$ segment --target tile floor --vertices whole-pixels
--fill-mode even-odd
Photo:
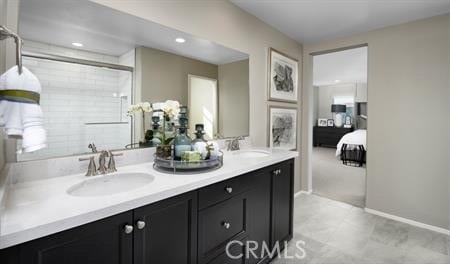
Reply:
[[[301,254],[295,246],[296,241],[301,240],[305,242],[304,248],[307,256],[303,259],[292,259],[280,258],[276,259],[271,263],[282,264],[294,263],[329,264],[398,264],[450,264],[450,236],[434,232],[380,217],[365,212],[360,208],[314,195],[301,194],[295,200],[294,223],[294,238],[289,244],[286,252],[289,257],[296,253]]]

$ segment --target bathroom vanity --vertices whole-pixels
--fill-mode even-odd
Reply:
[[[78,197],[64,192],[67,187],[85,180],[84,176],[78,175],[45,180],[49,186],[44,187],[39,183],[27,190],[34,183],[30,182],[14,187],[15,194],[7,202],[2,230],[0,237],[0,263],[40,263],[44,264],[57,263],[109,263],[265,263],[269,261],[267,254],[261,255],[264,242],[270,249],[278,242],[281,247],[292,238],[294,159],[298,153],[280,150],[264,157],[255,158],[231,154],[225,156],[224,166],[218,170],[196,175],[175,175],[158,172],[148,163],[119,168],[123,172],[147,172],[154,177],[151,183],[135,190],[115,195]],[[44,201],[35,201],[35,205],[22,205],[24,196],[30,196],[45,189],[50,190]],[[245,259],[247,241],[259,247]],[[231,241],[229,252],[240,257],[230,259],[226,253],[226,245]],[[61,208],[50,209],[51,204]],[[13,223],[15,217],[18,223]]]
[[[266,120],[250,120],[250,54],[205,39],[89,1],[21,0],[20,5],[19,34],[24,40],[23,65],[37,77],[42,87],[40,106],[43,111],[48,147],[35,153],[7,153],[18,161],[7,165],[5,175],[0,175],[0,263],[23,264],[91,264],[146,264],[261,263],[270,260],[260,252],[269,250],[279,242],[281,248],[292,236],[292,216],[294,161],[298,152],[275,150],[239,150],[239,140],[250,135],[250,122],[256,122],[255,128],[265,124]],[[174,137],[181,147],[192,147],[186,138],[194,132],[199,124],[203,126],[205,141],[219,141],[223,138],[232,139],[229,150],[224,156],[216,170],[199,173],[174,174],[157,170],[153,167],[154,146],[171,144],[167,139]],[[169,122],[161,103],[176,100],[189,112],[179,110],[177,122]],[[228,258],[225,247],[234,240],[229,250],[236,256],[245,253],[241,258]],[[94,175],[113,171],[116,163],[118,172],[107,175]],[[256,247],[248,259],[246,249]],[[226,148],[213,146],[208,152]],[[66,16],[68,11],[82,16]],[[199,153],[191,153],[189,160]]]

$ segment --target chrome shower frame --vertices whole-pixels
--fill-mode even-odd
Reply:
[[[19,35],[8,29],[6,26],[0,25],[0,40],[5,40],[9,38],[10,38],[14,39],[16,46],[16,64],[18,67],[19,74],[23,73],[22,72],[22,51],[23,41],[19,36]]]

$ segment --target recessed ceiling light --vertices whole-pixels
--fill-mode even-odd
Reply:
[[[76,47],[82,47],[85,46],[81,43],[77,42],[73,42],[72,45]]]
[[[174,40],[178,43],[183,43],[187,41],[183,38],[177,38]]]
[[[337,80],[339,79],[335,80],[335,83],[337,83],[341,82],[341,80]]]

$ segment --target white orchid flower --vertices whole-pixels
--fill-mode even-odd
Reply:
[[[142,102],[144,103],[140,103],[140,108],[143,110],[141,111],[147,112],[151,112],[152,110],[151,104],[148,102]]]
[[[179,115],[180,109],[180,105],[178,101],[171,100],[167,100],[163,105],[162,109],[167,116],[169,116],[169,118],[173,118]]]
[[[136,113],[143,112],[150,112],[152,111],[151,104],[147,102],[143,102],[138,104],[132,105],[131,104],[128,108],[128,115],[131,116]]]

